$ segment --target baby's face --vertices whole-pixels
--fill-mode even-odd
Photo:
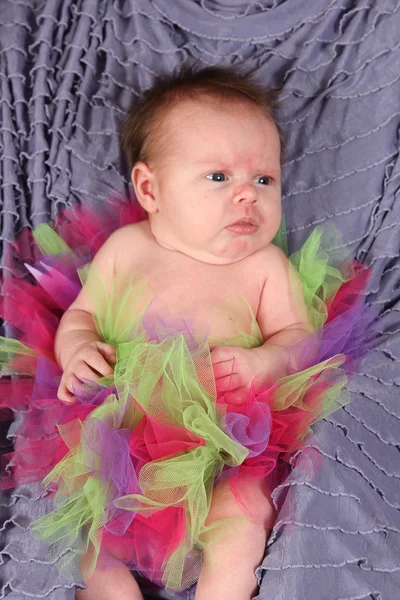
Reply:
[[[228,103],[201,100],[197,101],[187,100],[170,110],[163,124],[167,133],[170,150],[148,166],[149,186],[134,185],[140,202],[142,190],[149,190],[153,198],[149,216],[152,233],[161,246],[183,253],[203,262],[214,264],[229,264],[243,259],[264,247],[270,242],[278,230],[281,218],[280,153],[279,133],[273,122],[251,104],[246,102]],[[135,184],[135,167],[132,178]]]

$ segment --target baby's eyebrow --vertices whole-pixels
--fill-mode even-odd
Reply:
[[[200,159],[194,162],[196,165],[204,167],[208,166],[210,168],[217,168],[223,170],[230,170],[232,169],[231,165],[224,164],[219,157],[214,159]],[[259,167],[254,169],[254,171],[260,174],[267,173],[274,176],[278,176],[281,172],[281,168],[275,168],[277,167],[272,168],[267,165],[260,165]]]

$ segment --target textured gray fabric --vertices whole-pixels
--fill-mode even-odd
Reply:
[[[400,0],[154,0],[0,0],[0,178],[2,211],[1,240],[10,240],[21,227],[46,221],[62,207],[84,199],[100,202],[110,189],[121,190],[128,185],[119,147],[118,126],[133,97],[150,84],[155,73],[175,67],[187,57],[198,57],[206,64],[231,63],[243,60],[255,67],[260,82],[284,86],[278,115],[287,139],[283,190],[291,247],[295,248],[317,224],[331,221],[339,228],[354,257],[374,266],[369,301],[381,313],[380,339],[351,384],[353,402],[315,427],[315,436],[309,444],[323,461],[312,477],[315,454],[301,453],[290,477],[275,492],[279,508],[278,521],[269,542],[267,555],[259,571],[261,582],[259,600],[397,600],[400,594],[400,499],[399,300],[400,207],[399,199]],[[0,598],[23,599],[28,597],[71,600],[75,594],[26,531],[30,519],[48,509],[37,487],[25,486],[6,494],[1,501],[2,530]]]

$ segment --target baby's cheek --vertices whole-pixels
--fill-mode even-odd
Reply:
[[[273,237],[279,229],[282,217],[282,213],[280,201],[276,201],[275,203],[271,203],[265,215],[265,224],[269,231],[272,232]]]

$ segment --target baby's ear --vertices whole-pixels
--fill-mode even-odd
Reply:
[[[157,200],[154,194],[153,185],[154,175],[152,170],[146,163],[139,161],[132,167],[131,178],[135,193],[137,198],[142,207],[149,213],[154,213],[158,212],[158,207]]]

